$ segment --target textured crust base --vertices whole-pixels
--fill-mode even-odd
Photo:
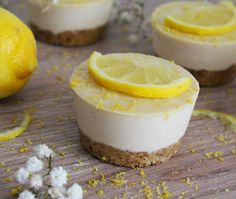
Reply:
[[[132,167],[143,167],[156,164],[169,160],[178,150],[180,143],[180,141],[166,148],[158,150],[158,151],[152,153],[142,152],[137,152],[137,153],[126,151],[122,151],[106,145],[92,141],[90,138],[85,135],[80,131],[81,137],[81,142],[83,146],[88,152],[96,157],[101,160],[107,162],[121,166]]]
[[[68,31],[57,34],[53,34],[52,32],[39,29],[38,27],[32,24],[31,23],[31,28],[34,33],[36,38],[47,43],[59,45],[68,46],[75,46],[84,45],[96,42],[97,41],[102,38],[102,36],[106,29],[107,25],[106,25],[93,29],[78,31]]]
[[[236,65],[234,65],[229,68],[225,70],[219,71],[212,71],[202,70],[198,71],[189,69],[187,68],[195,77],[199,82],[201,86],[206,86],[210,87],[222,85],[226,84],[230,82],[235,78],[236,74]]]

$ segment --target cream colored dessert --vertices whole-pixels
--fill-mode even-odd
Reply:
[[[77,45],[83,44],[90,43],[98,39],[103,31],[109,20],[113,2],[113,0],[69,0],[71,1],[60,0],[56,3],[50,3],[46,0],[29,0],[28,4],[29,14],[30,21],[34,29],[38,34],[36,34],[40,39],[55,43],[66,45]],[[65,39],[69,39],[68,44],[66,43]],[[40,36],[41,33],[47,36]],[[49,37],[54,37],[54,40]],[[46,39],[43,37],[48,37]]]
[[[203,2],[195,1],[189,2],[173,2],[164,4],[155,9],[152,16],[153,42],[157,55],[169,60],[174,60],[178,64],[187,68],[193,73],[202,85],[211,86],[222,84],[228,82],[234,78],[236,70],[235,66],[236,62],[236,29],[222,34],[201,36],[182,32],[166,26],[165,22],[165,18],[167,15],[179,13],[192,5],[197,6],[204,4]]]
[[[135,97],[107,89],[95,83],[88,71],[88,64],[85,62],[75,68],[70,81],[73,88],[76,94],[75,99],[78,122],[79,127],[81,131],[81,135],[82,143],[88,151],[102,160],[125,166],[145,166],[165,161],[171,157],[177,151],[178,145],[186,130],[199,92],[199,84],[189,72],[171,62],[156,57],[156,64],[157,68],[160,63],[165,66],[172,66],[183,73],[192,80],[191,87],[185,92],[178,97],[159,99],[151,99]]]

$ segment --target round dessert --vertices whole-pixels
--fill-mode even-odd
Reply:
[[[153,43],[157,54],[165,59],[172,60],[188,69],[196,78],[202,86],[215,86],[227,83],[234,79],[236,72],[236,10],[234,5],[228,1],[229,2],[221,2],[217,4],[213,4],[208,2],[198,1],[185,1],[183,2],[177,2],[167,3],[157,7],[153,13],[151,22],[153,31]]]
[[[48,0],[28,0],[29,17],[32,29],[34,32],[37,38],[48,43],[56,44],[66,46],[72,46],[89,44],[99,40],[102,36],[105,30],[108,23],[112,7],[113,1],[114,0],[59,0],[54,3]]]
[[[199,91],[199,84],[189,72],[172,62],[156,57],[139,54],[127,53],[121,54],[112,54],[96,56],[92,55],[88,62],[85,62],[75,68],[70,80],[70,84],[76,94],[75,99],[76,109],[82,144],[87,151],[101,160],[122,166],[135,167],[142,167],[163,162],[171,158],[177,151],[181,140],[188,126]],[[155,87],[160,89],[148,91],[144,89]],[[138,92],[128,94],[131,87]],[[174,90],[183,90],[179,93],[175,93]],[[101,67],[95,67],[96,63]]]

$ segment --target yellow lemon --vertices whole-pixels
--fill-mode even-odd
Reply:
[[[236,9],[233,3],[229,1],[223,1],[216,4],[201,2],[196,2],[183,4],[182,9],[179,9],[179,12],[174,13],[170,14],[165,17],[165,24],[166,26],[181,32],[187,33],[204,36],[205,35],[212,35],[223,34],[227,32],[231,31],[236,28]]]
[[[146,98],[166,98],[175,97],[183,93],[190,87],[192,83],[192,79],[185,74],[183,69],[175,64],[157,57],[140,54],[130,53],[109,54],[105,55],[95,52],[90,56],[88,63],[90,73],[95,81],[106,88],[128,94],[134,96]]]
[[[15,93],[19,90],[26,84],[30,77],[32,73],[37,67],[37,56],[36,43],[33,35],[30,29],[19,19],[8,11],[0,7],[0,99],[6,97]]]

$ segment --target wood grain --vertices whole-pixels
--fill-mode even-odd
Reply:
[[[21,120],[21,114],[24,108],[34,108],[33,122],[27,132],[20,137],[12,141],[0,144],[0,161],[6,165],[0,168],[0,199],[7,199],[12,198],[9,194],[10,188],[17,185],[14,176],[17,169],[23,165],[29,155],[32,155],[32,147],[43,142],[53,146],[57,154],[63,152],[66,156],[57,155],[55,164],[64,166],[71,175],[70,183],[79,182],[87,192],[84,198],[99,198],[96,192],[101,189],[105,191],[103,198],[109,198],[126,196],[126,198],[144,198],[142,181],[147,183],[153,191],[153,198],[158,198],[156,187],[159,182],[165,181],[172,194],[170,198],[207,199],[236,199],[236,154],[231,153],[236,147],[235,140],[225,145],[216,138],[225,132],[225,128],[217,121],[205,118],[192,118],[181,147],[177,155],[167,162],[158,166],[154,166],[144,169],[146,177],[141,177],[138,170],[124,168],[106,164],[94,158],[84,151],[80,143],[73,102],[73,93],[67,84],[74,66],[86,59],[93,50],[100,51],[104,53],[126,51],[131,51],[155,54],[149,41],[141,40],[137,46],[131,46],[127,41],[125,35],[118,26],[111,25],[105,38],[96,44],[84,47],[72,48],[66,48],[48,45],[38,42],[38,50],[39,68],[29,83],[22,91],[11,97],[0,101],[0,124],[1,130],[13,127],[12,120],[16,119],[18,124]],[[208,108],[236,115],[236,80],[234,82],[225,86],[214,88],[202,88],[195,108]],[[22,2],[15,0],[10,0],[9,9],[18,15],[23,20],[27,21],[26,10]],[[122,171],[126,172],[125,178],[132,184],[115,187],[109,180]],[[89,188],[87,184],[89,179],[98,177],[105,173],[106,183],[100,184],[95,188]],[[222,151],[224,161],[204,157],[206,152]],[[153,8],[164,1],[148,0],[146,11],[148,15]],[[29,152],[25,153],[18,152],[26,144],[29,149]],[[225,135],[229,139],[236,139],[235,134],[229,132]],[[183,179],[189,178],[191,183],[183,183]],[[12,182],[6,182],[4,178],[13,178]],[[27,144],[27,138],[31,140],[33,144]],[[81,160],[82,164],[77,164],[77,160]],[[95,166],[99,171],[93,172]]]

